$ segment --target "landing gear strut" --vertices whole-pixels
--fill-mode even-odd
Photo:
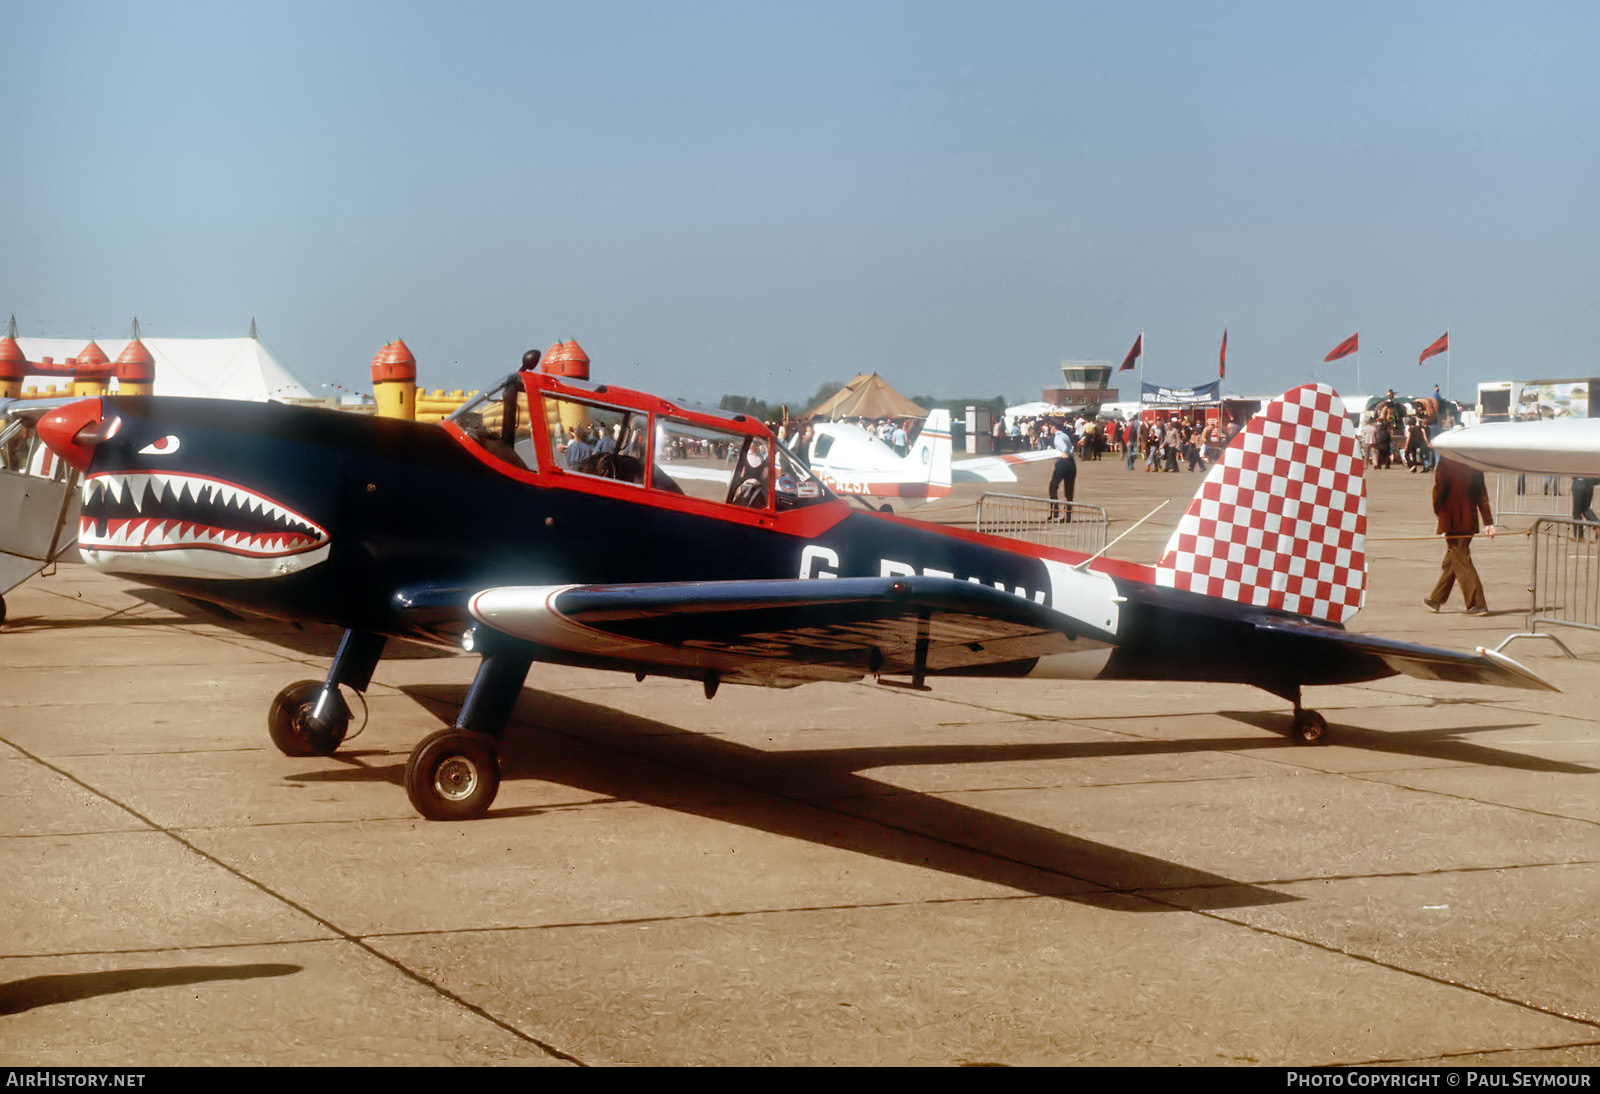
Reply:
[[[410,755],[405,774],[405,787],[411,803],[423,817],[432,820],[465,820],[483,817],[495,798],[500,780],[498,745],[531,664],[531,657],[510,644],[484,650],[478,671],[453,728],[440,731],[423,740]]]
[[[304,680],[292,684],[280,691],[271,704],[268,719],[269,734],[275,746],[285,755],[295,757],[333,754],[346,737],[352,714],[339,689],[345,684],[360,692],[366,691],[386,641],[383,636],[351,630],[344,633],[326,681]]]
[[[1301,700],[1301,687],[1297,684],[1288,684],[1276,687],[1266,687],[1269,691],[1293,703],[1293,712],[1289,736],[1299,744],[1321,744],[1327,741],[1328,725],[1325,719],[1319,712],[1303,707]]]
[[[485,816],[497,793],[500,781],[498,746],[533,659],[523,646],[499,637],[479,647],[483,659],[454,726],[428,736],[411,752],[404,775],[408,797],[421,816],[431,820],[466,820]],[[269,734],[280,751],[289,756],[331,755],[344,740],[352,715],[339,689],[343,686],[365,693],[387,640],[383,636],[351,630],[345,633],[325,681],[307,680],[289,685],[274,698],[268,717]]]
[[[419,813],[429,820],[467,820],[483,816],[496,796],[500,780],[496,741],[487,735],[446,728],[426,738],[414,750],[406,767],[405,786],[409,798]]]
[[[303,680],[285,687],[274,699],[268,715],[268,730],[274,745],[286,756],[297,757],[334,754],[348,731],[351,714],[338,689],[328,692],[323,681]]]
[[[1301,708],[1297,705],[1293,718],[1293,738],[1300,744],[1314,744],[1325,743],[1328,730],[1326,720],[1318,712]]]

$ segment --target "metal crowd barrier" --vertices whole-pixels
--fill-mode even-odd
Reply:
[[[1570,498],[1571,478],[1563,476],[1509,473],[1496,473],[1485,478],[1492,478],[1492,509],[1497,518],[1502,515],[1529,516],[1569,516],[1571,512]]]
[[[1532,563],[1529,587],[1532,595],[1525,631],[1508,636],[1497,648],[1497,652],[1518,638],[1545,638],[1555,642],[1569,657],[1577,657],[1557,636],[1539,631],[1541,625],[1561,626],[1600,631],[1600,523],[1546,517],[1535,520],[1529,534],[1532,548]]]
[[[1107,518],[1104,507],[1080,503],[1054,502],[1047,498],[986,492],[978,499],[976,531],[1092,555],[1106,546]]]

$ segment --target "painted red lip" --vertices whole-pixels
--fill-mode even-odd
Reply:
[[[87,470],[94,454],[94,447],[114,435],[122,422],[116,415],[106,420],[101,398],[92,398],[69,404],[50,411],[39,420],[37,431],[44,443],[62,459],[80,471]]]

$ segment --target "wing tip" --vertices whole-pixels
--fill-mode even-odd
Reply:
[[[1559,687],[1515,660],[1497,651],[1484,647],[1478,647],[1475,652],[1497,667],[1502,672],[1515,678],[1515,682],[1510,682],[1507,686],[1523,687],[1532,690],[1546,690],[1557,693],[1562,692]]]

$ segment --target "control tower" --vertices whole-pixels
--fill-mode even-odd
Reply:
[[[1101,404],[1118,401],[1118,390],[1108,387],[1114,365],[1110,360],[1062,360],[1061,365],[1064,386],[1057,388],[1045,388],[1041,400],[1052,405],[1075,410],[1096,408]]]

